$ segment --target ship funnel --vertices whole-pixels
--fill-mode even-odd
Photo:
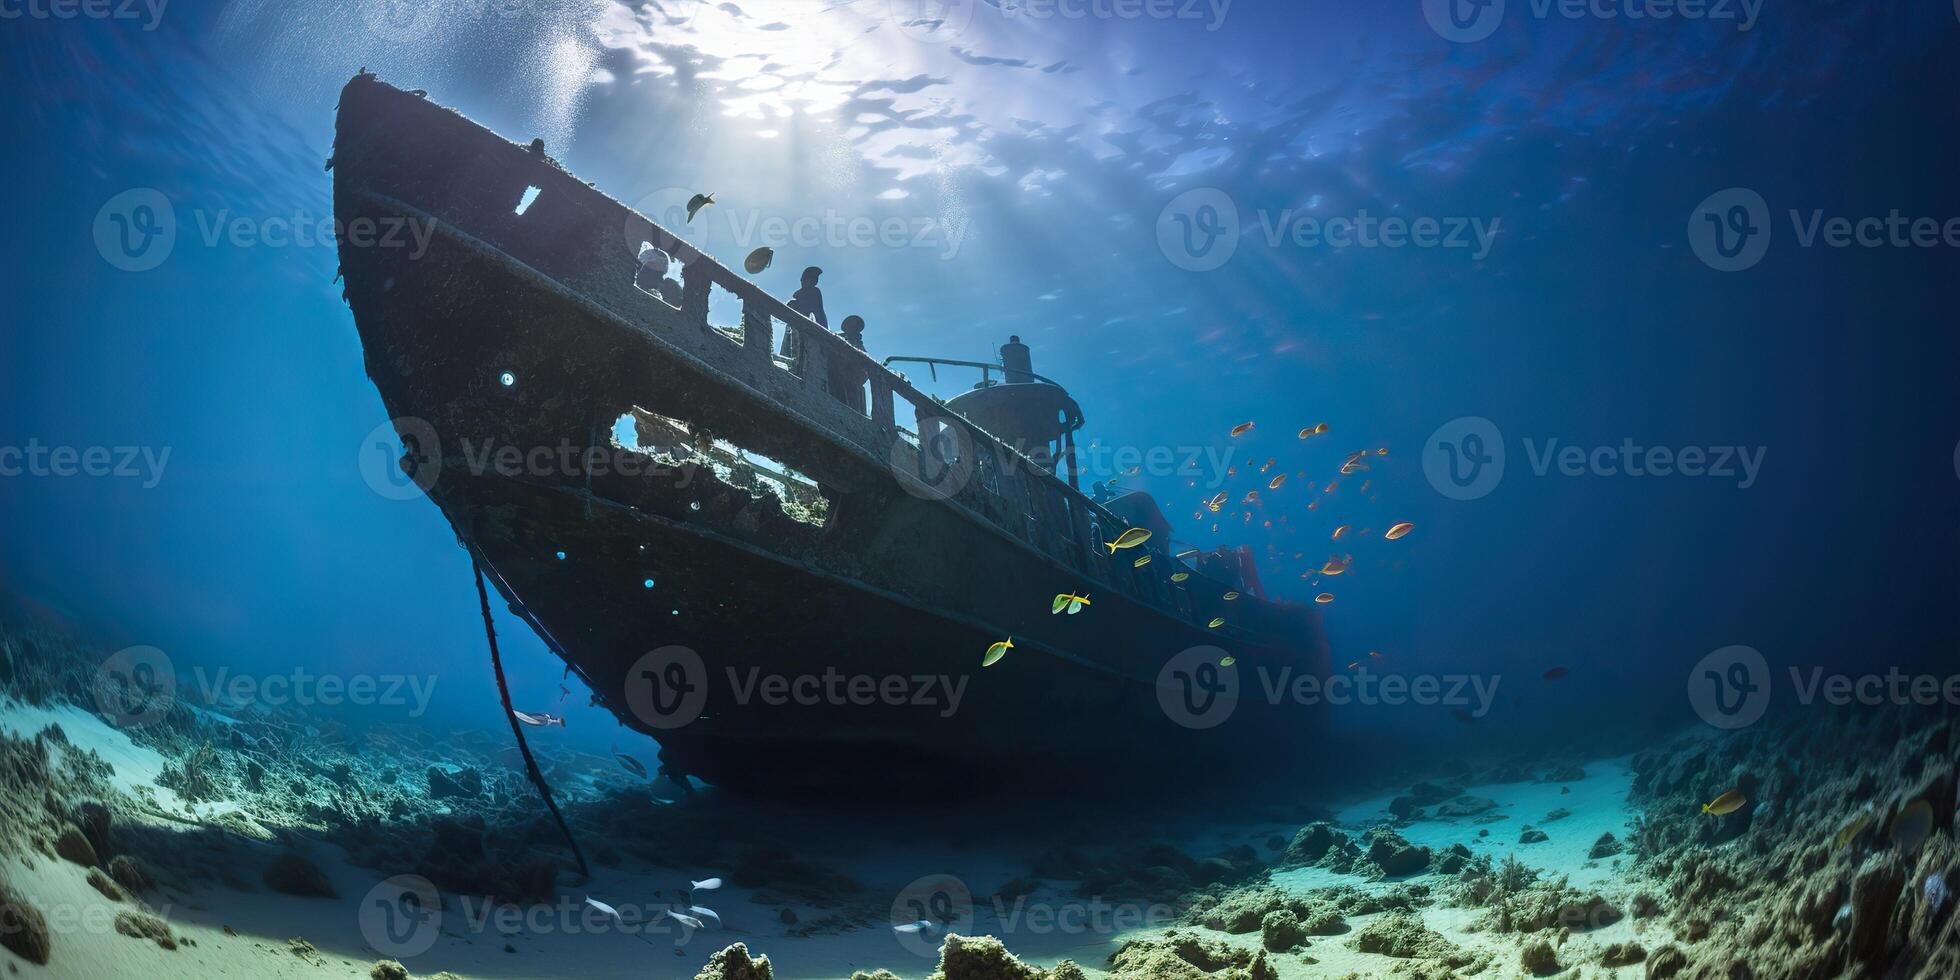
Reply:
[[[1016,336],[1010,336],[1008,343],[1000,348],[1000,358],[1007,384],[1032,383],[1035,378],[1032,367],[1031,349]]]
[[[1066,477],[1075,482],[1072,434],[1084,424],[1079,407],[1062,387],[1034,373],[1030,348],[1015,335],[999,348],[999,368],[1005,380],[1002,384],[984,377],[979,385],[947,401],[946,405],[1017,449],[1044,468],[1052,470],[1067,461]],[[992,365],[973,364],[989,371]]]

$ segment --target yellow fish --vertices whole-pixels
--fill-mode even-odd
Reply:
[[[1228,667],[1233,666],[1236,662],[1236,657],[1228,655],[1221,659],[1219,663],[1220,667]]]
[[[1233,427],[1229,435],[1235,438],[1244,434],[1254,428],[1254,423],[1249,421]]]
[[[1331,540],[1339,540],[1345,532],[1349,529],[1349,525],[1343,524],[1336,528],[1332,534]]]
[[[1175,572],[1171,577],[1171,582],[1182,582],[1188,579],[1190,573],[1186,572]]]
[[[1146,528],[1133,528],[1125,529],[1114,541],[1105,543],[1105,547],[1109,549],[1109,553],[1113,555],[1117,550],[1131,548],[1141,545],[1151,538],[1152,532]]]
[[[983,668],[992,666],[1003,658],[1008,650],[1012,649],[1014,645],[1011,638],[992,644],[988,649],[982,661]]]
[[[1702,813],[1717,816],[1723,816],[1737,811],[1747,803],[1746,796],[1738,789],[1732,789],[1722,794],[1709,803],[1703,805]]]
[[[1223,594],[1223,599],[1226,601],[1233,601],[1240,597],[1240,593],[1236,591],[1228,591]]]
[[[1410,522],[1400,522],[1390,527],[1384,534],[1385,540],[1395,540],[1400,538],[1412,531],[1416,526]]]
[[[1217,617],[1212,619],[1208,625],[1211,628],[1215,629],[1225,624],[1225,621],[1223,617]]]
[[[1315,597],[1315,602],[1321,604],[1331,603],[1335,597],[1330,593],[1321,593]]]
[[[1055,597],[1051,609],[1051,614],[1060,614],[1065,608],[1070,616],[1078,613],[1080,609],[1091,604],[1088,596],[1079,596],[1073,593],[1059,594]]]
[[[1833,849],[1841,849],[1849,845],[1869,824],[1872,818],[1872,812],[1868,810],[1855,817],[1836,834],[1833,840]]]
[[[1149,554],[1144,554],[1133,563],[1133,567],[1142,567],[1150,563],[1153,556]]]

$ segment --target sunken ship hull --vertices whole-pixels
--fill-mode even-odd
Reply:
[[[342,91],[332,168],[337,219],[434,229],[423,253],[345,238],[339,249],[346,293],[375,383],[404,445],[400,476],[437,504],[500,595],[624,723],[658,740],[663,767],[736,791],[775,795],[879,784],[958,792],[1141,781],[1191,765],[1208,775],[1244,770],[1270,781],[1305,771],[1321,726],[1318,708],[1264,697],[1260,679],[1326,675],[1327,652],[1313,611],[1248,595],[1231,602],[1204,574],[1174,586],[1169,552],[1108,551],[1125,523],[1056,475],[663,229],[565,172],[537,146],[514,145],[450,109],[360,74]],[[635,282],[647,244],[665,250],[682,268],[680,287],[660,295]],[[739,324],[709,324],[711,287],[741,301]],[[1220,695],[1210,662],[1235,655],[1238,696]],[[1052,615],[1050,598],[1070,591],[1093,597],[1083,615]],[[993,667],[980,665],[991,644],[1011,637],[1015,647]],[[800,346],[794,359],[776,353],[790,331]]]

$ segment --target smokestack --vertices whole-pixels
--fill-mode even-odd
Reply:
[[[1007,383],[1029,383],[1034,381],[1030,348],[1021,342],[1018,335],[1014,335],[1000,349],[1000,356]]]

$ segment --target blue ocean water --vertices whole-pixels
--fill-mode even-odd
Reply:
[[[1785,662],[1912,665],[1949,659],[1956,635],[1960,416],[1951,393],[1953,241],[1829,243],[1830,220],[1960,218],[1954,133],[1960,21],[1946,5],[1778,4],[1662,20],[1525,2],[1467,29],[1418,3],[1254,2],[1152,6],[1158,14],[1069,16],[1089,5],[975,4],[948,22],[877,0],[723,4],[600,0],[190,4],[64,18],[15,4],[0,29],[6,85],[6,328],[0,334],[0,446],[147,448],[128,477],[0,477],[0,584],[12,599],[120,644],[156,645],[182,663],[371,672],[411,663],[440,679],[430,721],[477,725],[497,714],[465,555],[435,507],[376,494],[360,470],[384,411],[368,379],[326,237],[335,93],[362,67],[548,151],[584,180],[664,220],[696,189],[722,201],[686,234],[727,261],[769,243],[778,259],[757,281],[787,297],[803,265],[821,265],[831,315],[863,314],[872,353],[986,360],[1012,334],[1086,407],[1089,478],[1150,490],[1194,543],[1251,544],[1270,592],[1301,601],[1331,590],[1324,617],[1338,665],[1377,652],[1404,671],[1481,671],[1511,678],[1485,730],[1533,737],[1689,715],[1688,668],[1714,648],[1745,643]],[[609,716],[559,693],[559,663],[513,620],[504,629],[519,703],[572,714],[571,730],[601,746],[622,734]],[[1461,730],[1442,711],[1348,711],[1342,724],[1415,747]],[[161,226],[110,219],[130,191],[153,191],[170,205],[175,241],[152,269],[130,255]],[[1330,541],[1340,524],[1382,529],[1413,521],[1401,548]],[[1350,451],[1389,449],[1326,495]],[[1350,574],[1321,582],[1301,575],[1351,550]],[[1768,223],[1767,252],[1750,258],[1743,229]],[[1656,474],[1705,459],[1706,475]],[[1222,521],[1200,503],[1226,489]]]

